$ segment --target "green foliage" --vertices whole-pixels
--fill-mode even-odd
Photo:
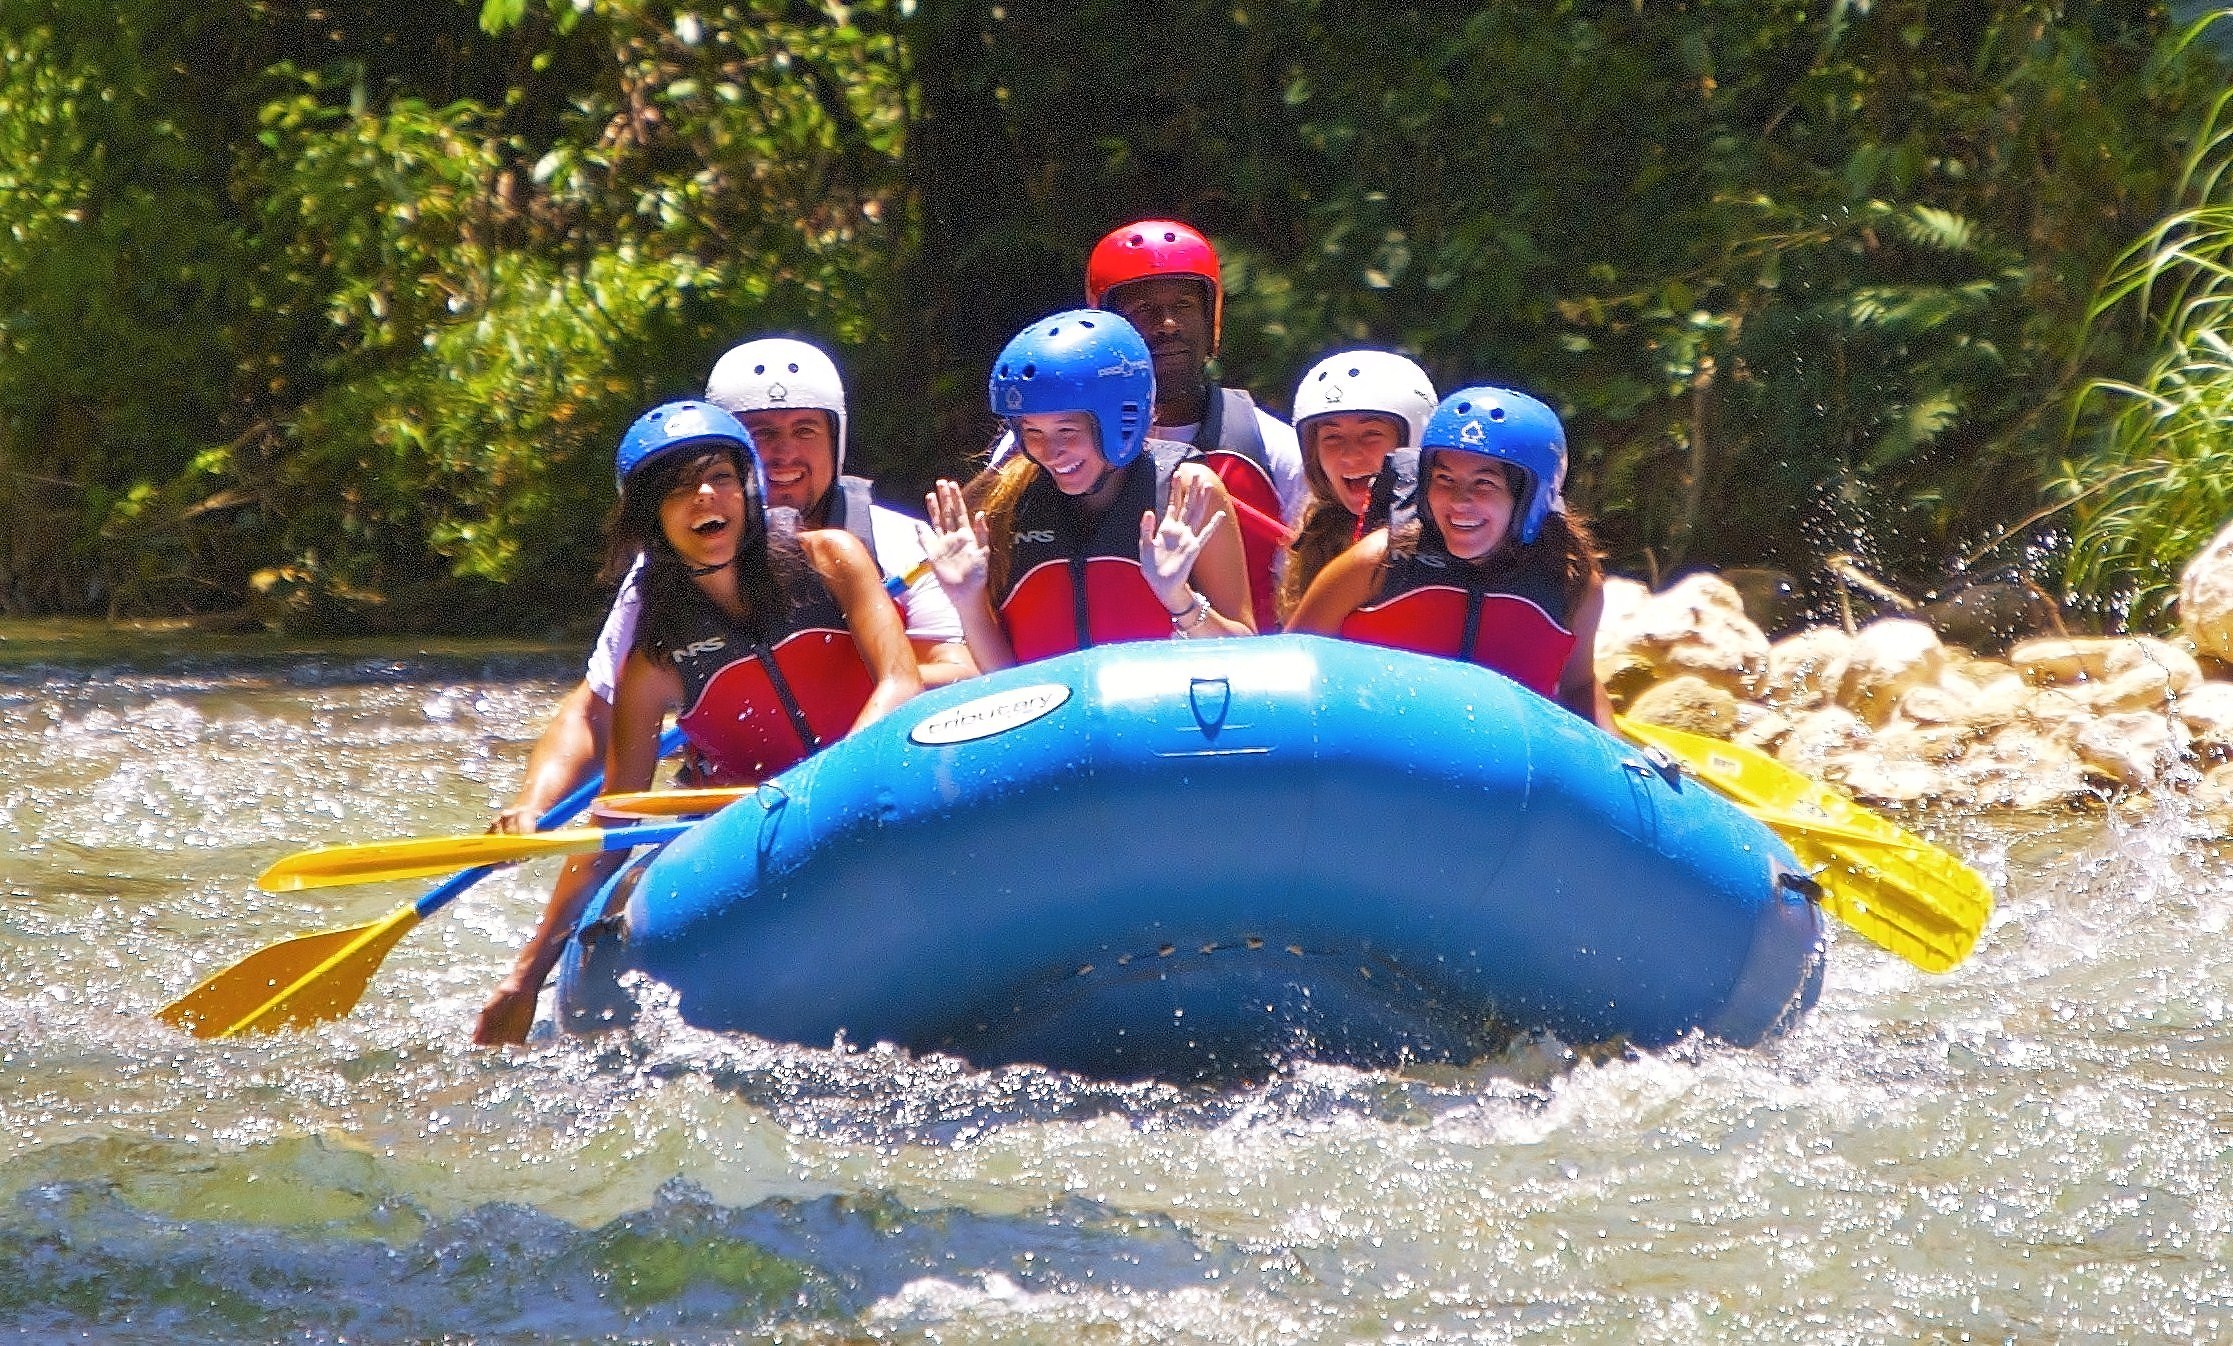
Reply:
[[[28,0],[0,22],[0,519],[0,609],[8,612],[94,609],[144,595],[152,602],[206,601],[192,550],[164,531],[138,530],[130,564],[104,573],[97,563],[112,514],[132,519],[160,487],[193,464],[202,436],[223,425],[233,387],[225,325],[238,302],[240,234],[223,206],[223,157],[210,155],[206,130],[165,56],[191,47],[203,27],[190,10],[146,4],[121,13]]]
[[[478,628],[586,618],[613,440],[645,403],[695,391],[721,348],[761,331],[801,331],[834,344],[854,388],[857,458],[902,496],[985,443],[984,365],[1023,321],[1076,301],[1086,248],[1123,219],[1170,213],[1208,228],[1228,263],[1223,375],[1280,406],[1295,374],[1331,346],[1375,341],[1418,352],[1440,381],[1507,379],[1545,394],[1567,414],[1577,457],[1569,486],[1625,568],[1659,573],[1697,560],[1807,568],[1824,551],[1859,552],[1908,589],[1930,588],[1957,557],[2020,563],[2038,490],[2060,473],[2080,512],[2079,585],[2133,593],[2214,509],[2215,252],[2213,210],[2224,168],[2211,107],[2224,71],[2147,7],[1932,0],[1355,5],[870,0],[840,7],[743,0],[687,10],[649,0],[454,0],[404,9],[345,0],[302,13],[258,3],[25,0],[0,12],[0,597],[8,609],[232,610],[292,626]],[[2149,457],[2170,425],[2194,444],[2175,471]],[[2085,297],[2141,237],[2092,309]]]
[[[2071,509],[2075,521],[2067,568],[2071,586],[2116,615],[2152,626],[2169,617],[2181,569],[2233,515],[2233,291],[2233,204],[2211,203],[2173,215],[2133,248],[2103,287],[2095,309],[2100,321],[2138,320],[2158,354],[2138,380],[2095,379],[2076,403],[2073,435],[2088,448],[2066,464],[2055,483],[2057,498]],[[2211,136],[2212,157],[2200,163],[2217,195],[2221,193],[2223,136]]]

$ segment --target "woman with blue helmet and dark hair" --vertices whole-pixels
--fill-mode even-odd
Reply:
[[[1223,525],[1233,508],[1224,486],[1185,446],[1149,438],[1154,402],[1153,366],[1146,343],[1129,323],[1113,313],[1088,309],[1061,313],[1027,327],[1003,349],[989,377],[988,398],[1023,449],[963,487],[942,480],[927,501],[931,524],[922,538],[935,572],[953,600],[975,661],[987,671],[1095,645],[1131,640],[1254,634],[1249,585],[1238,529]]]
[[[899,613],[865,547],[842,529],[799,531],[795,509],[765,507],[766,490],[751,435],[731,414],[709,404],[684,400],[656,407],[632,424],[615,455],[621,495],[609,530],[608,573],[618,576],[643,557],[637,582],[642,602],[631,649],[620,671],[607,756],[606,787],[611,792],[641,791],[652,784],[664,716],[678,710],[695,784],[748,784],[786,768],[827,743],[882,716],[921,689],[916,662]],[[474,1038],[485,1044],[524,1041],[539,993],[588,897],[622,857],[611,853],[575,858],[563,872],[537,929],[480,1015]]]
[[[1285,629],[1331,635],[1472,662],[1494,669],[1601,726],[1610,726],[1610,709],[1594,671],[1593,646],[1603,603],[1601,567],[1585,524],[1570,514],[1561,497],[1568,454],[1562,425],[1552,409],[1526,393],[1478,385],[1455,393],[1439,403],[1420,438],[1417,518],[1401,528],[1373,532],[1326,566],[1297,605]]]

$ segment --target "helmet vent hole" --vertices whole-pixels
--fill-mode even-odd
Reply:
[[[1027,380],[1034,378],[1037,372],[1035,363],[1031,363],[1023,366],[1020,372],[1020,377]]]
[[[1347,372],[1348,377],[1354,378],[1359,377],[1361,373],[1360,369],[1352,366]]]
[[[787,365],[788,372],[795,374],[800,372],[800,367],[797,363],[793,362]]]
[[[1470,402],[1459,403],[1455,410],[1457,415],[1465,415],[1471,413],[1472,407]]]
[[[764,375],[767,371],[767,367],[764,363],[755,365],[754,370],[755,375]]]
[[[1091,320],[1082,320],[1080,325],[1084,328],[1090,330],[1097,325]]]
[[[1500,422],[1506,419],[1506,410],[1502,407],[1491,408],[1488,414],[1491,420]]]

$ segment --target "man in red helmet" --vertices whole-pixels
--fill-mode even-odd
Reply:
[[[1206,238],[1191,227],[1174,221],[1146,220],[1120,227],[1103,238],[1089,256],[1085,270],[1088,303],[1123,315],[1146,339],[1155,365],[1155,436],[1195,444],[1242,510],[1240,519],[1258,631],[1276,630],[1274,567],[1285,543],[1274,520],[1292,528],[1298,521],[1308,494],[1295,430],[1257,405],[1246,391],[1222,387],[1208,377],[1207,364],[1215,356],[1221,334],[1222,286],[1218,257]]]

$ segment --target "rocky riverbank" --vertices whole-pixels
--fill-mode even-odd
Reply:
[[[1772,641],[1747,614],[1736,588],[1716,575],[1694,574],[1655,594],[1632,580],[1610,579],[1596,649],[1597,668],[1616,706],[1633,717],[1730,739],[1772,753],[1793,768],[1840,785],[1864,801],[1882,805],[1958,804],[1965,809],[2052,810],[2099,807],[2117,800],[2177,790],[2209,813],[2233,820],[2233,673],[2217,656],[2233,649],[2233,601],[2227,602],[2224,642],[2200,610],[2215,589],[2189,576],[2188,630],[2172,640],[2146,636],[2042,636],[1988,654],[1949,643],[1924,621],[1891,617],[1857,627],[1814,626]]]

